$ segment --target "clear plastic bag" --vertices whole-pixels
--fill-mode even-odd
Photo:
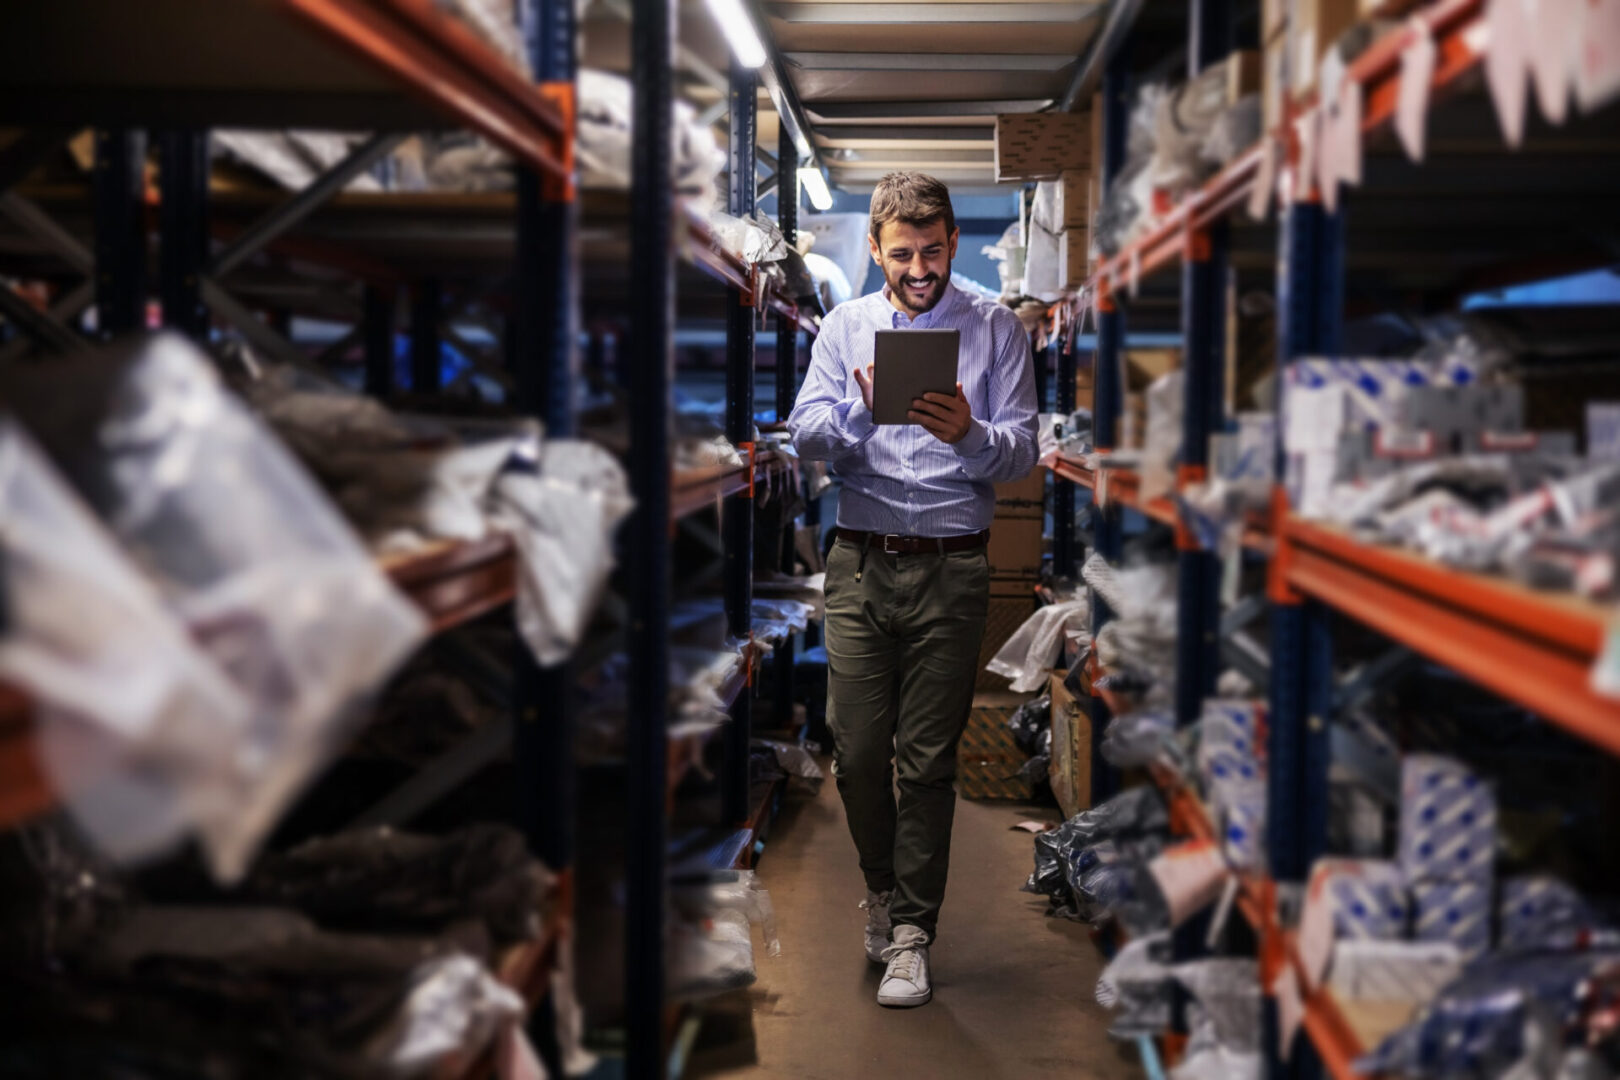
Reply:
[[[1105,760],[1116,767],[1125,769],[1146,767],[1173,755],[1171,747],[1176,732],[1174,717],[1166,712],[1143,710],[1114,717],[1109,724],[1099,749]]]
[[[1139,1035],[1156,1037],[1169,1028],[1174,997],[1174,987],[1170,963],[1171,947],[1168,933],[1163,932],[1132,939],[1120,948],[1099,976],[1095,991],[1097,1003],[1116,1012],[1109,1030],[1110,1037],[1129,1040]]]
[[[57,474],[29,437],[8,419],[0,418],[0,567],[7,610],[7,631],[0,639],[0,676],[28,691],[33,703],[39,760],[66,810],[102,853],[121,861],[148,857],[169,849],[189,833],[222,837],[232,829],[238,800],[235,752],[249,725],[250,707],[210,657],[197,646],[157,592]]]
[[[634,505],[623,468],[606,450],[584,440],[550,440],[544,444],[538,473],[509,470],[500,474],[492,489],[490,514],[493,524],[510,535],[520,555],[517,606],[518,630],[540,664],[555,664],[568,656],[582,637],[613,568],[613,535]]]
[[[1035,868],[1022,890],[1061,898],[1070,890],[1068,865],[1077,859],[1081,851],[1108,839],[1140,837],[1168,832],[1169,813],[1162,798],[1152,787],[1136,787],[1128,790],[1097,806],[1081,812],[1054,829],[1036,835],[1034,839]]]
[[[1058,662],[1066,633],[1072,630],[1082,630],[1089,626],[1090,616],[1089,602],[1082,597],[1043,607],[1030,616],[1008,640],[986,666],[988,671],[1012,679],[1012,691],[1023,693],[1037,691],[1045,686],[1054,666]]]
[[[771,751],[779,768],[787,775],[810,781],[818,785],[824,778],[824,773],[814,756],[818,749],[814,743],[794,743],[754,738],[749,745],[756,748],[764,748]]]
[[[1139,497],[1145,500],[1169,495],[1175,489],[1175,470],[1181,452],[1182,423],[1185,401],[1185,373],[1178,369],[1160,376],[1146,390],[1147,419],[1143,450]]]

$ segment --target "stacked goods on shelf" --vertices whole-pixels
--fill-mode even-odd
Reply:
[[[1034,606],[1034,589],[1041,572],[1044,548],[1043,531],[1045,474],[1037,469],[1021,480],[996,485],[996,500],[987,553],[991,574],[989,607],[985,633],[981,646],[976,689],[983,691],[1005,690],[1008,682],[985,668],[1029,616]]]
[[[1253,145],[1260,135],[1260,66],[1253,54],[1239,52],[1208,68],[1192,81],[1172,87],[1156,82],[1140,88],[1130,112],[1124,163],[1106,191],[1092,223],[1092,241],[1104,256],[1114,256],[1151,230],[1179,201]]]
[[[1027,227],[1023,292],[1044,299],[1054,299],[1059,293],[1076,291],[1085,279],[1088,248],[1089,192],[1092,172],[1097,162],[1091,134],[1093,120],[1089,113],[1041,113],[998,115],[995,132],[996,171],[1000,181],[1036,181]]]

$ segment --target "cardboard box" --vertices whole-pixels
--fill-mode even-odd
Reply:
[[[1087,230],[1090,222],[1089,185],[1091,174],[1089,170],[1072,170],[1065,170],[1055,184],[1055,218],[1061,232],[1072,229]]]
[[[1043,523],[1040,517],[1027,518],[997,518],[992,525],[988,549],[991,574],[996,577],[1031,578],[1039,574],[1043,550]]]
[[[1314,91],[1320,62],[1329,49],[1344,32],[1356,23],[1358,0],[1290,0],[1287,34],[1289,41],[1289,82],[1291,94],[1296,99]]]
[[[1031,785],[1020,773],[1029,757],[1017,746],[1007,722],[1017,708],[1031,696],[1002,693],[977,696],[958,747],[957,787],[963,797],[973,799],[1028,801],[1032,793]]]
[[[1051,760],[1049,770],[1050,785],[1066,819],[1091,806],[1091,728],[1088,702],[1081,702],[1070,693],[1064,682],[1064,673],[1058,672],[1051,675],[1049,687],[1052,706],[1051,719]]]
[[[1065,290],[1078,290],[1085,282],[1088,275],[1089,251],[1089,229],[1069,229],[1059,234],[1058,271],[1058,288]]]
[[[1076,384],[1075,401],[1076,407],[1094,411],[1095,389],[1095,378],[1093,368],[1088,365],[1078,366],[1076,373]]]
[[[1286,35],[1290,0],[1262,0],[1261,40],[1268,45]]]
[[[1257,50],[1238,50],[1231,53],[1226,63],[1227,79],[1227,103],[1232,106],[1246,96],[1260,92],[1262,80],[1262,66],[1261,53]]]
[[[1262,56],[1262,124],[1264,132],[1274,132],[1282,125],[1288,96],[1288,36],[1284,33],[1268,41]]]
[[[995,168],[998,182],[1056,180],[1066,170],[1087,170],[1090,165],[1090,113],[1058,113],[1026,113],[997,115],[995,127]]]
[[[993,579],[984,636],[982,640],[975,685],[977,691],[1008,691],[1009,680],[985,670],[989,662],[1033,612],[1035,607],[1034,588],[1036,579],[1031,577],[1023,579]]]
[[[1046,471],[1037,468],[1031,470],[1030,474],[1023,479],[995,485],[996,501],[994,516],[997,521],[1004,519],[1039,518],[1044,516]]]
[[[1143,391],[1160,377],[1180,367],[1181,351],[1175,347],[1154,349],[1133,349],[1125,352],[1126,370],[1126,389],[1133,392]]]

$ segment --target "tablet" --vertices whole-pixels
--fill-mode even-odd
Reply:
[[[932,392],[954,396],[957,378],[960,331],[955,329],[877,330],[874,355],[873,417],[875,423],[900,425],[914,423],[908,417],[914,400]]]

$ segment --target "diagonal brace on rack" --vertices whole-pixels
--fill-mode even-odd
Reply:
[[[34,342],[58,351],[70,351],[80,346],[82,341],[69,324],[90,302],[94,294],[92,281],[87,280],[44,312],[35,309],[9,288],[0,287],[0,310]],[[9,191],[0,196],[0,211],[25,231],[47,245],[72,268],[91,279],[95,270],[94,254],[36,204],[14,192]],[[19,340],[0,353],[0,361],[16,360],[28,350],[30,342]]]

